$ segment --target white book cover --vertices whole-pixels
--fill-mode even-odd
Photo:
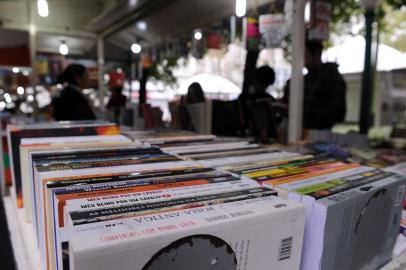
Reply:
[[[260,187],[255,181],[239,180],[231,180],[229,181],[216,183],[216,182],[196,185],[177,188],[173,188],[172,185],[161,185],[132,187],[134,189],[143,190],[147,189],[149,191],[129,192],[107,196],[95,196],[90,197],[84,193],[82,197],[89,197],[82,199],[72,199],[66,200],[66,206],[64,210],[67,213],[71,213],[83,215],[90,212],[106,210],[124,206],[158,202],[200,196],[204,196],[212,194],[217,194],[250,189],[252,190]],[[53,206],[53,210],[46,208],[48,211],[47,228],[48,246],[54,246],[56,235],[54,235],[55,227],[60,228],[57,224],[59,220],[59,206],[60,202],[57,195],[53,202],[48,203]],[[65,215],[65,225],[73,225],[69,216]],[[125,192],[124,188],[121,188],[122,192]]]
[[[113,221],[92,225],[77,226],[73,231],[65,231],[60,238],[61,241],[69,240],[71,269],[76,270],[84,269],[89,270],[95,269],[99,270],[119,268],[123,270],[132,269],[155,269],[164,262],[169,263],[169,269],[190,269],[195,265],[207,265],[201,269],[230,269],[253,270],[275,269],[284,270],[294,270],[299,269],[299,265],[304,225],[304,208],[299,204],[287,201],[277,197],[272,196],[263,198],[223,204],[139,217],[123,221]]]

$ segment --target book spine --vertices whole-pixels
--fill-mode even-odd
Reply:
[[[37,169],[40,172],[54,171],[69,170],[88,169],[92,168],[109,167],[118,166],[135,165],[140,164],[140,165],[148,163],[156,163],[174,161],[179,161],[183,160],[174,156],[168,155],[160,156],[151,158],[143,159],[130,159],[132,158],[121,160],[117,160],[113,158],[109,160],[98,162],[94,162],[75,164],[70,164],[62,165],[56,164],[48,166],[38,166]]]
[[[73,212],[69,213],[74,224],[75,225],[86,223],[97,222],[117,218],[129,217],[137,215],[142,215],[167,211],[173,211],[179,209],[184,209],[200,207],[214,204],[218,204],[255,198],[276,195],[275,191],[265,188],[255,188],[257,189],[252,189],[219,194],[215,194],[195,197],[178,199],[137,205],[131,205],[113,208],[89,211],[77,212]]]
[[[293,191],[298,193],[312,197],[316,199],[320,199],[335,194],[337,194],[343,191],[347,190],[366,184],[375,182],[389,177],[393,175],[393,173],[385,172],[378,170],[373,171],[364,173],[350,176],[339,179],[330,180],[319,184],[310,185],[305,187],[294,190]]]
[[[107,207],[117,207],[137,203],[141,203],[173,199],[185,197],[201,196],[207,194],[214,194],[219,193],[259,187],[254,181],[238,180],[235,181],[216,183],[194,187],[186,187],[170,189],[165,189],[133,193],[125,194],[121,194],[110,196],[94,197],[83,199],[70,200],[66,202],[66,208],[68,212],[81,211],[89,211],[95,209]]]
[[[206,167],[198,167],[189,169],[188,168],[182,169],[159,171],[144,171],[137,173],[127,173],[119,174],[115,173],[107,174],[86,175],[58,178],[47,178],[47,188],[53,188],[64,187],[68,186],[86,184],[93,184],[111,182],[128,181],[142,179],[145,181],[152,178],[163,177],[173,177],[183,175],[188,175],[195,174],[201,177],[214,177],[215,174],[213,169]]]

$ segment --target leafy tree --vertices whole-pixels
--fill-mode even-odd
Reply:
[[[381,36],[381,41],[402,51],[406,51],[406,41],[405,32],[406,27],[404,22],[406,21],[406,4],[405,0],[381,0],[377,9],[376,15],[378,26],[378,30]],[[357,24],[363,24],[364,19],[363,14],[364,10],[360,0],[331,0],[333,9],[332,12],[331,31],[334,37],[344,36],[350,34],[363,34],[364,29],[363,27],[359,28],[357,32],[353,32],[353,26]],[[326,44],[332,46],[331,41]]]
[[[386,44],[399,50],[406,53],[406,9],[402,10],[394,10],[389,8],[385,15],[384,20],[385,24],[383,26],[381,37],[381,41]]]

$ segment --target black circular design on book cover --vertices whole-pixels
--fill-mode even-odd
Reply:
[[[142,270],[225,270],[237,270],[237,259],[235,254],[231,247],[223,240],[217,237],[208,235],[193,235],[175,241],[165,247],[156,253],[144,267]]]
[[[350,270],[370,269],[374,269],[379,266],[379,255],[382,251],[383,245],[385,241],[386,233],[391,211],[392,201],[389,192],[385,189],[383,189],[378,191],[368,200],[363,209],[362,213],[358,219],[354,234],[353,250],[351,258]]]

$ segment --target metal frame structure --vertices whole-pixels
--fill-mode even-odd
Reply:
[[[305,23],[304,18],[305,0],[294,0],[293,5],[292,42],[292,75],[290,88],[289,107],[288,142],[293,143],[301,140],[302,136],[303,100],[303,91],[304,87],[303,80],[303,74],[305,46]]]
[[[32,67],[34,67],[36,53],[36,38],[41,35],[57,33],[64,36],[89,38],[96,41],[97,55],[98,76],[100,112],[104,112],[103,70],[106,54],[106,44],[107,38],[117,34],[121,31],[136,23],[139,20],[146,18],[155,11],[167,8],[173,4],[180,5],[186,3],[181,1],[159,0],[154,1],[148,0],[135,2],[135,4],[131,1],[124,1],[116,6],[112,4],[99,15],[92,20],[84,29],[64,27],[53,25],[41,24],[41,20],[36,17],[35,1],[31,0],[26,0],[26,5],[28,18],[27,22],[17,25],[11,21],[5,23],[1,26],[7,29],[23,29],[29,31],[29,43],[30,43]],[[288,1],[293,1],[293,20],[291,32],[292,34],[292,49],[293,55],[292,64],[291,94],[289,110],[289,131],[288,142],[295,142],[301,139],[302,128],[303,86],[303,76],[302,71],[303,67],[304,47],[304,33],[305,29],[304,12],[305,0],[285,0]],[[110,13],[120,9],[124,8],[106,23],[101,23]],[[269,3],[269,0],[257,0],[255,4],[257,5]],[[33,79],[34,85],[37,80],[34,68],[33,69]],[[208,21],[199,21],[199,23],[211,23]],[[81,16],[87,16],[82,11]],[[78,0],[74,3],[83,3]],[[39,21],[40,25],[34,25]],[[248,8],[253,8],[250,4]],[[103,3],[108,3],[107,0]]]
[[[288,142],[292,143],[301,140],[302,136],[303,95],[303,78],[304,56],[305,23],[304,16],[305,4],[305,0],[293,0],[293,5],[292,42],[292,51],[293,55],[292,60],[292,75],[290,93],[289,115],[288,138]],[[139,19],[141,15],[140,13],[134,13],[129,17],[123,18],[101,33],[98,39],[98,54],[99,76],[99,97],[101,105],[104,98],[104,93],[102,90],[102,63],[104,63],[104,53],[102,49],[103,39],[107,37],[115,34],[121,31]],[[162,0],[155,3],[155,5],[149,5],[143,8],[143,11],[148,12],[151,8],[154,9],[158,4],[161,7],[167,5],[169,1]]]

